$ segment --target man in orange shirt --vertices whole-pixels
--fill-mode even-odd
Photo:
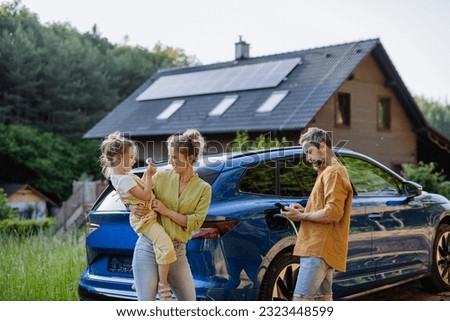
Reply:
[[[353,191],[347,170],[338,160],[332,150],[332,145],[330,137],[326,131],[313,127],[301,135],[299,142],[303,147],[307,159],[319,173],[305,209],[299,204],[294,204],[282,211],[291,221],[302,221],[293,254],[300,257],[300,268],[295,290],[293,300],[332,300],[332,286],[334,270],[345,271],[346,265],[350,219]]]

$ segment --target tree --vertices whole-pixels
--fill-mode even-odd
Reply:
[[[195,63],[195,59],[184,54],[182,50],[164,46],[159,43],[150,51],[142,47],[121,46],[112,44],[102,36],[96,24],[91,32],[80,33],[68,23],[41,24],[36,14],[31,12],[18,1],[0,4],[0,135],[2,142],[0,146],[0,161],[4,170],[0,174],[0,180],[13,183],[27,183],[59,202],[66,199],[72,191],[72,181],[81,178],[103,179],[98,159],[100,141],[81,141],[82,135],[99,121],[157,70]]]
[[[8,205],[8,200],[7,196],[2,188],[0,188],[0,220],[9,219],[13,219],[17,217],[17,212],[12,208]]]
[[[54,131],[71,140],[78,139],[131,93],[144,81],[159,69],[187,65],[194,62],[194,58],[186,56],[182,50],[164,46],[158,43],[152,51],[139,47],[113,45],[107,39],[102,37],[96,24],[89,33],[80,33],[68,23],[56,23],[43,26],[39,21],[37,16],[16,1],[0,5],[0,122],[9,124],[31,125],[47,130]]]
[[[237,131],[236,136],[233,140],[233,142],[227,146],[228,151],[235,151],[242,152],[240,151],[258,150],[270,148],[273,148],[289,146],[289,142],[287,141],[286,137],[282,137],[281,142],[276,136],[273,140],[270,134],[265,135],[261,134],[257,136],[255,140],[251,140],[249,135],[247,131]]]
[[[450,182],[445,179],[445,174],[436,170],[436,163],[430,163],[426,164],[420,161],[418,165],[408,164],[403,164],[401,174],[408,180],[410,180],[422,185],[423,189],[428,192],[437,193],[445,196],[450,199]]]
[[[448,103],[443,105],[435,101],[428,100],[423,97],[415,97],[415,100],[423,114],[426,119],[432,127],[436,129],[444,135],[450,139],[450,106]]]
[[[8,169],[0,172],[0,180],[11,183],[28,183],[53,199],[59,202],[66,199],[72,193],[72,182],[83,175],[100,176],[100,166],[95,172],[91,164],[99,164],[94,158],[98,159],[98,151],[93,149],[93,142],[80,145],[70,143],[59,135],[49,132],[42,131],[29,126],[11,125],[7,126],[0,124],[0,137],[2,137],[2,144],[0,144],[0,160],[2,167]],[[80,153],[80,148],[88,146],[84,153]],[[85,156],[91,154],[86,160]],[[91,170],[90,174],[87,170]]]

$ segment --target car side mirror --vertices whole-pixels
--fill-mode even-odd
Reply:
[[[408,198],[413,198],[422,194],[422,190],[423,190],[421,185],[417,183],[410,181],[406,181],[403,183],[403,187],[404,195],[405,193]]]

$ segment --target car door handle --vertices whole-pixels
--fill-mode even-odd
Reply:
[[[369,214],[368,217],[371,220],[380,220],[382,216],[382,214],[380,213],[371,213],[373,214]]]

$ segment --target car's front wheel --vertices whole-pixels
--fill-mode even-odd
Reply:
[[[423,285],[429,290],[433,292],[439,292],[450,291],[450,225],[446,224],[441,224],[437,230],[433,248],[432,265],[432,274],[430,277],[423,280]]]
[[[298,257],[289,252],[278,255],[269,266],[261,285],[259,300],[268,301],[290,301],[292,300],[299,269],[300,266]]]

